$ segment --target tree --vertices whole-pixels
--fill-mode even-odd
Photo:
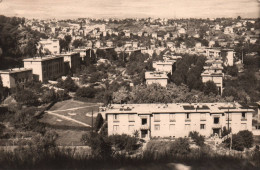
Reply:
[[[83,88],[78,88],[76,92],[76,96],[78,97],[82,97],[93,98],[95,97],[96,90],[92,87],[81,87]]]
[[[17,102],[30,106],[34,106],[38,104],[38,97],[35,93],[30,90],[25,89],[23,90],[18,90],[15,94],[14,96]]]
[[[73,41],[72,45],[76,48],[80,47],[84,45],[83,41],[81,39],[77,39]]]
[[[125,88],[127,87],[121,87],[117,92],[113,92],[113,102],[116,103],[120,104],[122,103],[126,103],[129,99],[129,91]]]
[[[44,103],[48,103],[53,102],[57,100],[57,96],[54,89],[49,89],[51,90],[47,90],[43,93],[42,98],[42,102]]]
[[[66,76],[68,77],[64,80],[63,85],[63,87],[64,89],[69,91],[76,92],[76,91],[78,88],[78,87],[75,83],[70,76]]]
[[[87,133],[83,135],[82,136],[81,141],[86,145],[90,146],[91,148],[91,152],[94,157],[96,157],[100,158],[105,159],[110,157],[112,153],[111,146],[110,142],[105,138],[107,137],[102,136],[97,133]]]
[[[211,94],[209,93],[218,94],[218,89],[216,85],[213,81],[207,81],[205,84],[204,89],[204,93],[207,95]]]
[[[243,140],[243,146],[247,148],[251,148],[253,145],[253,143],[254,141],[252,132],[251,132],[247,130],[242,130],[244,131],[239,131],[237,135],[241,136]]]
[[[100,131],[99,130],[102,126],[104,122],[104,121],[102,116],[99,112],[98,115],[97,115],[94,127],[96,132]]]

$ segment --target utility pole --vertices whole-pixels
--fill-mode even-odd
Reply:
[[[92,127],[91,125],[92,132],[93,134],[93,108],[92,110]]]

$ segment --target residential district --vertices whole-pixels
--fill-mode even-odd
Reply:
[[[151,18],[135,19],[96,19],[84,18],[65,20],[50,19],[42,20],[0,16],[0,97],[1,101],[0,110],[0,147],[7,152],[25,146],[35,147],[44,146],[51,143],[60,147],[74,147],[82,154],[83,150],[89,154],[103,157],[112,153],[105,146],[111,145],[110,150],[122,155],[124,150],[129,157],[135,157],[148,150],[158,153],[169,145],[170,153],[181,154],[191,153],[190,148],[201,148],[206,146],[217,155],[238,155],[252,162],[248,167],[260,167],[260,162],[250,160],[256,152],[259,156],[260,129],[260,19],[240,18],[188,19],[155,19]],[[182,143],[189,143],[181,152],[175,148],[183,148]],[[35,144],[36,140],[44,142]],[[245,153],[251,152],[251,157]],[[166,147],[160,146],[159,142]]]

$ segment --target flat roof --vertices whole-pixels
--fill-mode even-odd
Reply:
[[[32,69],[30,68],[14,68],[10,69],[0,70],[0,74],[8,74],[22,72],[28,71],[32,71]]]
[[[167,77],[166,73],[162,72],[145,72],[145,79],[168,79],[168,75]]]
[[[51,55],[47,56],[41,57],[36,57],[23,59],[24,62],[40,62],[48,60],[50,60],[58,58],[62,58],[64,56],[56,56]]]
[[[79,52],[67,52],[65,53],[55,54],[55,56],[70,56],[75,54],[79,54]]]
[[[195,112],[202,113],[223,113],[230,112],[228,113],[245,112],[254,112],[254,110],[253,109],[245,108],[238,103],[233,103],[229,106],[228,107],[228,103],[170,103],[166,104],[160,103],[155,103],[151,104],[113,104],[105,109],[107,110],[103,111],[109,114],[114,114],[118,113],[127,114],[133,113],[134,114],[143,114],[164,113],[197,113]]]

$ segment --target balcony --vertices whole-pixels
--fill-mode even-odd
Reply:
[[[142,130],[146,130],[150,129],[150,126],[147,124],[143,125],[141,125],[140,129]]]
[[[191,119],[185,119],[185,122],[191,122]]]
[[[222,128],[222,125],[220,124],[214,124],[213,123],[212,128]]]

